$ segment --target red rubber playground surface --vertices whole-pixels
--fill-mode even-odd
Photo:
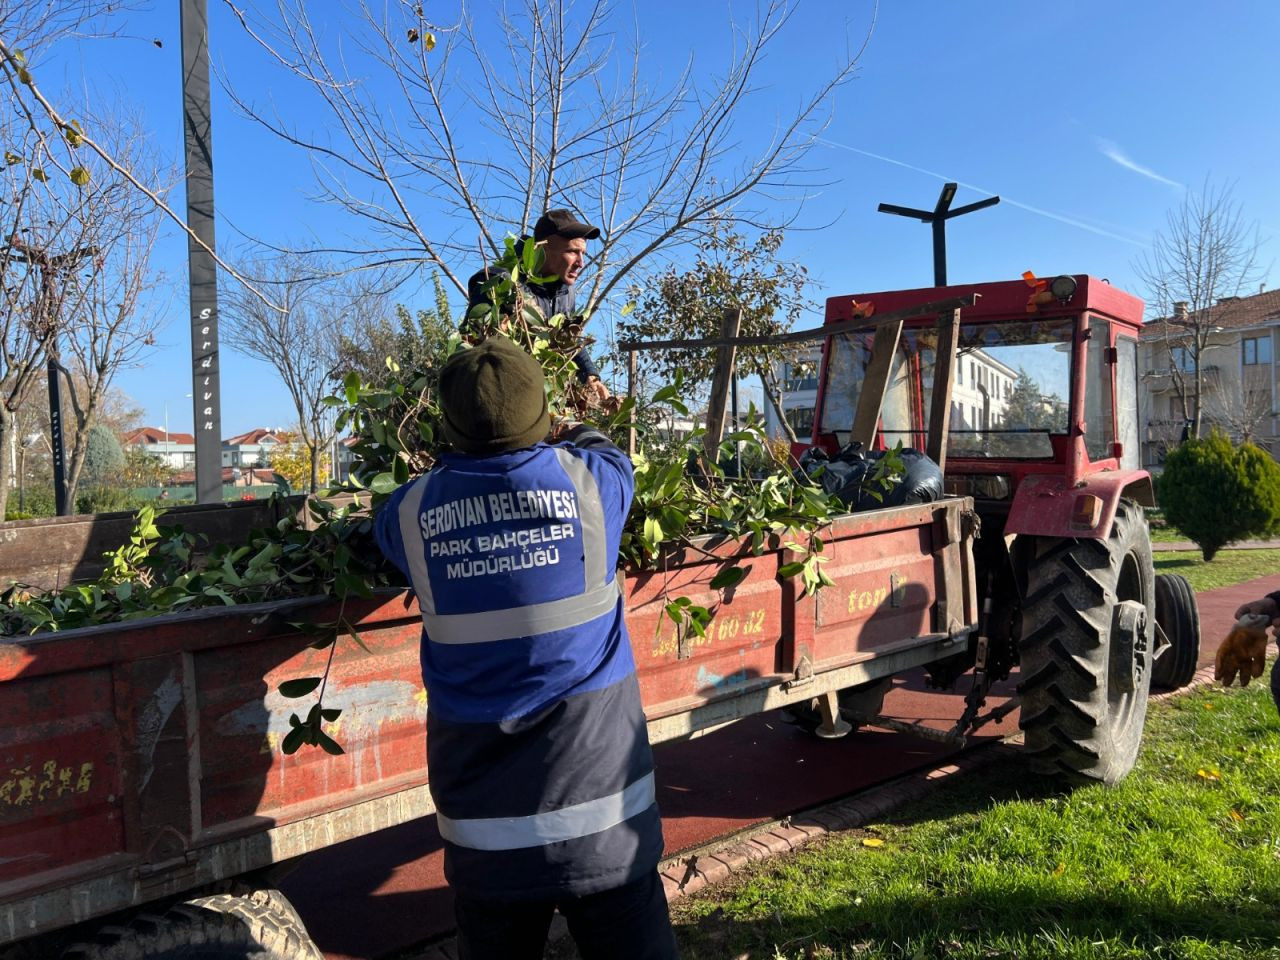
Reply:
[[[839,741],[820,741],[778,720],[776,713],[750,718],[700,739],[656,746],[657,775],[668,853],[672,854],[883,782],[913,769],[932,766],[956,751],[906,734],[866,730]],[[441,844],[431,817],[313,853],[281,884],[329,960],[374,960],[448,933],[452,928],[452,902],[443,878]],[[960,715],[969,678],[962,678],[954,692],[927,691],[918,672],[898,681],[884,703],[886,715],[945,729]],[[1240,604],[1280,589],[1280,573],[1197,595],[1202,625],[1201,665],[1210,663]],[[975,742],[1016,732],[1016,711],[1000,723],[984,727]],[[1017,675],[988,700],[987,710],[1004,702]]]

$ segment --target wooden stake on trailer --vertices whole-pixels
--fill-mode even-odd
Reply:
[[[704,451],[711,462],[715,462],[718,448],[724,429],[729,386],[732,379],[737,347],[736,340],[740,328],[742,313],[741,309],[726,309],[722,322],[721,338],[726,342],[718,347],[710,401],[707,416],[707,431],[703,439]]]
[[[899,318],[876,327],[871,357],[859,395],[851,432],[851,440],[861,443],[863,451],[870,451],[876,437],[884,397],[893,370],[893,366],[904,321]]]
[[[945,313],[939,317],[939,333],[935,356],[935,366],[926,453],[944,473],[949,440],[950,410],[960,324],[960,309],[954,309],[948,317]]]

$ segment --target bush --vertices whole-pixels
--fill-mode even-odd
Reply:
[[[76,499],[76,514],[91,514],[135,511],[146,505],[153,504],[154,500],[138,498],[129,490],[117,487],[95,486],[78,495]]]
[[[38,485],[26,487],[22,497],[22,510],[19,512],[19,497],[16,489],[10,491],[6,508],[6,520],[52,517],[56,514],[55,496],[51,487]]]
[[[96,424],[89,428],[80,480],[85,486],[102,485],[113,480],[118,481],[126,467],[126,459],[122,446],[113,432],[107,426]]]
[[[1158,488],[1161,504],[1168,522],[1200,547],[1206,563],[1226,544],[1238,540],[1270,533],[1280,526],[1280,466],[1267,454],[1249,442],[1235,449],[1224,434],[1215,430],[1208,438],[1189,440],[1168,454]]]

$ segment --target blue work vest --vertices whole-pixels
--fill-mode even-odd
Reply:
[[[663,849],[648,739],[615,569],[621,533],[633,492],[632,466],[624,454],[599,434],[588,433],[576,444],[542,445],[485,458],[445,453],[433,470],[398,490],[377,514],[376,531],[380,547],[409,577],[423,614],[422,671],[428,694],[428,774],[440,831],[446,843],[446,875],[459,893],[497,899],[538,899],[598,892],[635,880],[655,867]]]

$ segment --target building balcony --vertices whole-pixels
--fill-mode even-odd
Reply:
[[[1177,383],[1172,370],[1168,368],[1146,370],[1140,377],[1144,386],[1153,393],[1160,393],[1176,391]],[[1202,387],[1206,393],[1217,390],[1221,385],[1221,377],[1220,368],[1216,365],[1206,365],[1201,368]],[[1184,386],[1191,390],[1194,386],[1194,371],[1187,371],[1182,374]]]

